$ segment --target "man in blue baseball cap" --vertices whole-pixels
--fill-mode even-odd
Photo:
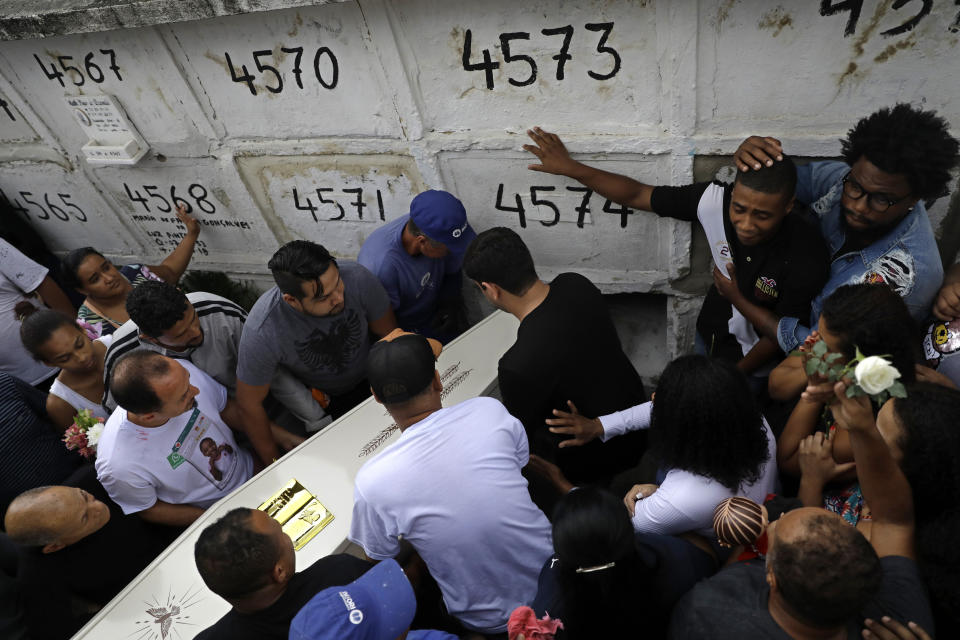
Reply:
[[[411,203],[409,214],[397,218],[376,229],[367,239],[359,252],[358,261],[377,276],[387,292],[401,328],[447,342],[466,328],[461,299],[461,265],[464,252],[476,234],[468,223],[464,206],[456,197],[446,191],[428,190],[417,195]]]
[[[360,578],[345,586],[327,588],[312,598],[294,618],[290,626],[289,640],[396,640],[402,638],[406,640],[456,640],[457,636],[437,630],[408,630],[416,612],[416,600],[412,586],[398,563],[392,559],[382,561]]]

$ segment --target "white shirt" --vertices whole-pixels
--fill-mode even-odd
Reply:
[[[147,428],[129,422],[125,408],[118,407],[109,418],[97,447],[96,469],[99,480],[114,501],[128,514],[149,509],[159,500],[173,504],[187,504],[207,508],[252,477],[253,465],[252,456],[237,445],[231,430],[221,419],[220,414],[227,402],[227,390],[188,361],[179,360],[179,364],[189,371],[191,384],[199,389],[195,407],[158,427]]]
[[[0,370],[33,385],[45,380],[55,373],[58,369],[49,367],[37,361],[26,351],[20,339],[20,324],[14,316],[14,308],[19,302],[30,299],[26,296],[39,287],[48,273],[46,268],[30,259],[4,240],[0,238]],[[43,306],[39,300],[32,299],[33,306]]]
[[[692,530],[711,539],[715,537],[712,523],[714,510],[721,501],[734,496],[744,496],[762,505],[767,494],[774,493],[777,477],[776,452],[776,440],[765,418],[763,422],[768,444],[768,459],[762,465],[759,479],[752,484],[742,486],[735,492],[710,478],[679,469],[669,470],[659,488],[650,496],[637,502],[633,519],[634,529],[638,532],[664,534],[676,534]],[[605,432],[600,438],[605,442],[611,438],[633,430],[649,428],[653,402],[647,402],[616,413],[600,417]]]
[[[509,615],[516,606],[529,604],[536,593],[539,570],[552,553],[551,526],[542,512],[532,503],[521,470],[529,460],[528,442],[523,426],[495,398],[479,397],[440,410],[404,430],[396,442],[362,467],[356,479],[350,540],[362,546],[369,557],[379,560],[395,557],[400,550],[400,536],[413,545],[440,586],[448,611],[472,628],[491,632],[504,630]]]
[[[110,413],[106,411],[100,403],[89,400],[77,391],[61,382],[59,378],[54,380],[49,390],[49,394],[58,397],[68,404],[73,407],[76,412],[86,409],[90,410],[93,417],[101,418],[105,421],[110,417]],[[99,342],[109,347],[113,338],[112,333],[98,338],[93,342]]]

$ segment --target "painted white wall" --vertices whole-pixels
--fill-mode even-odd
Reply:
[[[694,180],[694,157],[730,154],[748,133],[777,135],[794,156],[836,156],[840,138],[856,120],[879,106],[904,100],[936,110],[956,126],[960,122],[959,7],[949,0],[914,0],[895,10],[892,0],[862,0],[855,25],[850,10],[822,16],[824,4],[805,0],[575,1],[358,0],[110,31],[0,42],[0,176],[0,188],[58,252],[91,243],[116,258],[160,259],[184,229],[166,211],[174,195],[187,201],[205,225],[192,266],[260,276],[274,248],[295,237],[316,240],[342,256],[355,256],[365,237],[380,223],[405,213],[412,197],[423,188],[445,188],[460,196],[476,229],[508,225],[526,238],[545,277],[566,270],[581,271],[609,292],[650,292],[670,297],[650,304],[664,329],[652,334],[670,356],[689,341],[690,249],[690,226],[642,212],[610,213],[596,194],[578,225],[584,194],[571,181],[528,171],[524,130],[534,124],[559,132],[582,159],[654,183],[680,184]],[[136,167],[91,167],[79,153],[85,139],[65,103],[64,96],[113,94],[152,149]],[[930,212],[936,228],[949,213],[945,197]],[[558,63],[569,33],[562,78]]]

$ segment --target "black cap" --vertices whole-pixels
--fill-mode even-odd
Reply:
[[[432,382],[436,368],[435,350],[425,337],[415,334],[403,333],[395,337],[389,336],[373,345],[370,350],[367,362],[367,378],[376,397],[384,404],[395,404],[411,399],[423,391]]]

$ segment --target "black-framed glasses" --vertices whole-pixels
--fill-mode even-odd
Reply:
[[[900,198],[893,199],[883,194],[870,192],[866,190],[850,176],[852,172],[849,172],[842,178],[844,194],[852,199],[858,200],[866,194],[868,205],[875,213],[882,213],[887,211],[890,207],[899,203],[909,197],[909,194]]]

